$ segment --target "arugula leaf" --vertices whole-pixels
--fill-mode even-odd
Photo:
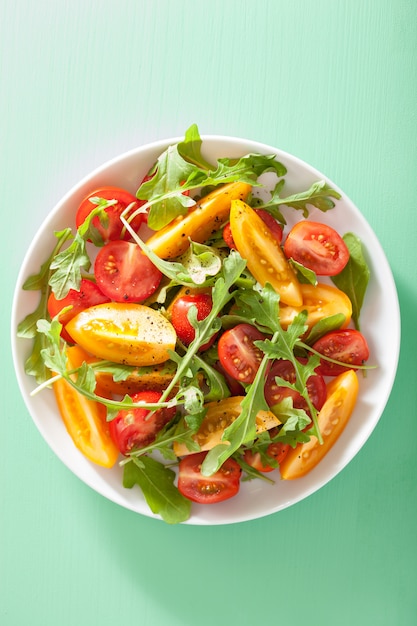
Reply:
[[[210,171],[214,169],[213,166],[204,159],[201,153],[202,142],[197,125],[194,124],[186,131],[184,140],[178,144],[178,151],[181,157],[186,161],[193,164],[201,169],[205,169]]]
[[[327,211],[335,207],[335,203],[331,198],[340,199],[341,195],[323,180],[315,182],[306,190],[281,199],[280,194],[284,186],[284,181],[280,180],[271,193],[271,197],[269,201],[263,204],[258,205],[258,208],[262,208],[266,209],[283,224],[287,223],[278,207],[284,205],[303,212],[304,219],[309,216],[309,212],[308,205],[313,206],[323,212]]]
[[[159,514],[164,521],[170,524],[177,524],[185,521],[189,518],[191,507],[191,502],[180,493],[174,484],[175,476],[175,472],[163,464],[148,456],[143,456],[139,459],[134,458],[124,465],[123,486],[130,489],[137,485],[141,490],[149,507],[154,514]]]
[[[222,158],[218,160],[215,168],[206,162],[201,155],[201,139],[199,135],[197,126],[193,125],[186,133],[184,141],[178,144],[169,146],[159,157],[150,174],[151,177],[141,184],[136,194],[139,199],[148,201],[137,211],[143,211],[149,209],[147,222],[149,227],[154,230],[159,230],[196,203],[195,199],[183,193],[214,185],[218,185],[239,181],[256,186],[258,176],[267,171],[273,171],[279,176],[283,176],[286,172],[286,168],[276,160],[276,155],[249,154],[237,159]],[[136,213],[129,216],[129,220],[133,219]]]
[[[332,277],[332,282],[350,298],[352,305],[352,319],[357,330],[360,330],[360,314],[368,284],[370,276],[370,270],[364,257],[362,244],[360,238],[351,232],[344,234],[343,238],[349,250],[350,256],[348,263],[342,271],[337,275]]]
[[[220,443],[213,447],[207,454],[203,462],[201,469],[201,473],[207,477],[217,472],[223,463],[242,445],[256,439],[256,416],[260,410],[269,410],[264,394],[264,380],[269,358],[265,355],[261,362],[253,383],[248,386],[247,392],[241,404],[242,410],[240,414],[232,424],[225,429],[221,439],[229,443]]]

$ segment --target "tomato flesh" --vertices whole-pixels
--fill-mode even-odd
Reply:
[[[106,420],[106,410],[103,404],[89,399],[79,392],[63,378],[54,381],[53,390],[60,413],[66,428],[73,442],[86,458],[98,465],[108,468],[113,467],[116,462],[119,452],[111,438],[108,424]],[[67,351],[68,369],[72,370],[81,366],[85,359],[85,353],[77,346],[70,346]],[[97,385],[96,390],[97,395],[105,395]]]
[[[322,358],[317,371],[324,376],[336,376],[346,371],[347,368],[355,369],[355,367],[363,364],[369,357],[370,352],[365,338],[360,331],[353,329],[345,329],[332,331],[328,333],[313,344],[313,348],[319,353],[332,359],[346,363],[346,366],[332,363]]]
[[[181,342],[187,346],[195,339],[195,330],[188,318],[188,313],[191,307],[195,306],[197,310],[197,320],[203,320],[208,316],[212,308],[212,299],[210,294],[206,293],[193,294],[181,296],[174,301],[171,311],[171,321]],[[216,336],[214,335],[209,341],[200,347],[200,351],[206,350],[214,343]]]
[[[225,331],[221,336],[218,343],[218,351],[220,363],[226,372],[236,380],[241,383],[252,383],[255,377],[261,361],[263,357],[263,353],[258,347],[254,345],[254,341],[259,340],[264,340],[265,336],[257,329],[252,325],[245,323],[241,323],[232,328]]]
[[[309,329],[322,319],[337,314],[343,314],[345,318],[341,328],[345,328],[350,323],[352,312],[352,305],[348,296],[339,289],[333,286],[322,283],[316,285],[306,284],[301,284],[300,288],[303,300],[303,304],[299,306],[280,305],[280,322],[283,328],[287,328],[292,322],[297,315],[303,311],[307,311],[307,318],[306,323]]]
[[[294,479],[302,477],[311,471],[320,462],[333,446],[343,431],[347,424],[355,406],[359,388],[359,382],[356,374],[352,369],[334,378],[329,384],[327,392],[327,399],[318,415],[318,422],[323,441],[321,445],[315,436],[311,436],[310,442],[299,444],[289,451],[280,468],[282,479]]]
[[[283,229],[279,222],[277,222],[271,214],[267,211],[263,209],[255,209],[255,212],[264,222],[267,225],[278,244],[281,244],[283,235]],[[223,230],[223,238],[228,247],[232,249],[237,249],[233,237],[229,221],[225,226]]]
[[[133,408],[119,411],[115,418],[109,422],[110,434],[119,451],[125,456],[131,453],[133,450],[142,448],[152,443],[155,439],[157,434],[174,416],[176,411],[175,407],[170,408],[162,408],[151,411],[144,408]],[[157,403],[161,397],[161,393],[157,391],[146,391],[137,393],[132,396],[132,402],[137,403],[141,402],[152,403]]]
[[[138,366],[155,365],[170,360],[170,351],[175,349],[176,339],[176,333],[171,323],[158,311],[141,304],[124,304],[112,302],[111,303],[94,306],[83,311],[76,316],[67,324],[66,329],[75,342],[89,353],[99,358],[129,365]]]
[[[284,251],[287,258],[291,258],[313,271],[318,275],[322,275],[333,276],[341,272],[346,265],[349,259],[349,251],[345,243],[338,233],[328,225],[316,222],[306,220],[302,220],[295,225],[288,234],[284,244]]]
[[[256,280],[263,286],[268,282],[280,296],[281,302],[293,306],[299,306],[303,304],[299,281],[270,229],[256,212],[244,202],[236,200],[231,203],[230,216],[230,222],[233,238],[237,249],[241,256],[247,260],[247,267]]]
[[[264,473],[268,473],[277,468],[264,462],[260,452],[247,449],[244,453],[244,461],[249,465],[258,471]],[[266,454],[274,459],[279,466],[284,460],[290,449],[290,445],[281,442],[269,443]]]
[[[110,300],[99,288],[92,280],[82,279],[80,285],[79,291],[71,289],[65,298],[58,300],[52,291],[49,297],[47,305],[49,314],[52,319],[59,314],[58,318],[63,327],[60,335],[69,343],[74,342],[64,327],[68,322],[80,312],[91,306],[109,302]],[[72,308],[59,316],[60,311],[69,306]]]
[[[237,461],[231,458],[227,459],[217,472],[211,476],[203,476],[201,473],[201,468],[207,453],[205,452],[198,453],[189,455],[180,460],[178,474],[178,488],[181,494],[192,501],[201,504],[213,504],[221,502],[235,496],[239,491],[240,485],[241,469]]]
[[[94,264],[94,271],[98,285],[103,293],[111,299],[117,302],[142,302],[152,295],[157,289],[162,279],[162,274],[136,244],[120,240],[110,242],[100,249]]]
[[[100,220],[98,216],[94,217],[92,221],[93,226],[98,230],[104,242],[120,239],[122,235],[123,225],[120,219],[121,213],[130,205],[132,205],[132,212],[145,203],[139,200],[126,190],[116,187],[102,187],[89,194],[81,203],[76,214],[76,227],[78,228],[97,205],[96,203],[90,200],[94,198],[101,198],[105,200],[116,200],[116,203],[104,209],[109,223],[105,226]],[[132,220],[131,226],[137,232],[144,221],[144,214],[140,214]],[[125,237],[129,237],[128,233]]]
[[[308,406],[306,401],[298,391],[289,388],[278,384],[275,379],[279,377],[293,384],[296,382],[296,376],[294,367],[290,360],[281,359],[274,362],[268,374],[265,386],[265,398],[269,406],[271,407],[281,402],[284,398],[291,397],[292,399],[294,408],[302,409],[308,412]],[[326,384],[322,375],[316,373],[308,378],[306,386],[310,400],[316,409],[320,410],[324,403],[327,395]],[[306,362],[306,360],[299,359]]]

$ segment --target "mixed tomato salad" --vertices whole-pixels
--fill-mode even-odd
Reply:
[[[285,167],[274,155],[248,154],[236,159],[222,158],[213,164],[205,160],[200,132],[195,124],[188,129],[182,142],[168,146],[133,191],[109,185],[91,190],[79,206],[74,206],[74,222],[55,234],[56,244],[38,273],[28,278],[22,288],[41,291],[38,307],[19,324],[18,335],[32,340],[32,349],[25,364],[26,373],[38,381],[34,393],[52,388],[61,417],[74,444],[90,461],[108,469],[119,463],[123,468],[123,486],[140,489],[151,510],[169,523],[184,522],[190,515],[192,503],[215,504],[237,495],[244,480],[298,480],[314,469],[341,434],[353,412],[359,390],[358,375],[366,375],[369,347],[360,326],[360,313],[370,276],[360,240],[354,233],[339,233],[324,222],[310,220],[311,207],[325,213],[334,209],[341,194],[323,181],[316,181],[309,189],[285,196]],[[286,216],[295,210],[300,219],[290,228]],[[264,189],[263,180],[266,173],[274,182]]]

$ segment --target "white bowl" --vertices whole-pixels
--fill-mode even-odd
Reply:
[[[287,169],[285,195],[306,189],[316,180],[324,179],[343,195],[334,209],[325,213],[312,208],[310,218],[328,223],[342,234],[348,231],[356,233],[362,239],[371,273],[371,278],[361,314],[361,327],[369,344],[372,362],[378,365],[377,369],[369,371],[366,378],[359,376],[360,390],[357,406],[344,432],[331,450],[316,468],[303,478],[291,481],[281,481],[277,472],[274,486],[259,480],[244,482],[237,497],[216,505],[193,505],[191,517],[186,523],[197,525],[227,524],[259,518],[282,510],[302,500],[324,486],[350,462],[368,439],[382,415],[391,391],[397,368],[400,340],[400,320],[398,298],[392,274],[383,250],[373,231],[358,209],[335,184],[319,172],[297,158],[270,146],[242,139],[218,136],[203,136],[203,154],[212,162],[221,157],[237,157],[252,152],[268,154],[274,153]],[[17,378],[28,410],[41,434],[54,452],[71,471],[94,490],[119,505],[144,515],[161,519],[152,514],[138,489],[127,489],[122,486],[122,470],[118,465],[112,469],[103,469],[89,462],[73,445],[59,415],[52,391],[46,390],[34,396],[30,395],[37,383],[24,373],[24,363],[31,346],[30,341],[16,337],[16,329],[19,322],[36,307],[39,293],[23,291],[21,287],[27,276],[37,271],[56,241],[53,232],[73,225],[75,210],[86,194],[102,185],[113,185],[125,188],[135,194],[139,182],[167,145],[176,143],[179,139],[175,138],[140,147],[111,160],[87,176],[64,196],[40,227],[24,259],[16,286],[12,314],[12,349]],[[290,219],[297,221],[302,215],[294,210]]]

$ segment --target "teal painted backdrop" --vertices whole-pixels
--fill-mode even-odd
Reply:
[[[6,626],[36,626],[131,623],[147,626],[174,626],[278,623],[321,626],[410,626],[417,623],[417,488],[416,385],[417,235],[416,213],[417,181],[417,6],[414,0],[292,0],[210,0],[113,0],[90,2],[83,0],[21,0],[0,3],[0,80],[2,261],[2,388],[0,476],[0,622]],[[311,163],[337,183],[361,209],[383,245],[397,283],[402,315],[402,346],[398,374],[389,403],[373,435],[350,465],[322,490],[296,506],[264,519],[226,527],[171,527],[124,510],[91,491],[60,463],[38,434],[21,400],[12,366],[9,335],[11,298],[22,258],[41,221],[64,193],[93,168],[122,152],[147,142],[179,135],[195,121],[203,134],[236,135],[275,145]]]

